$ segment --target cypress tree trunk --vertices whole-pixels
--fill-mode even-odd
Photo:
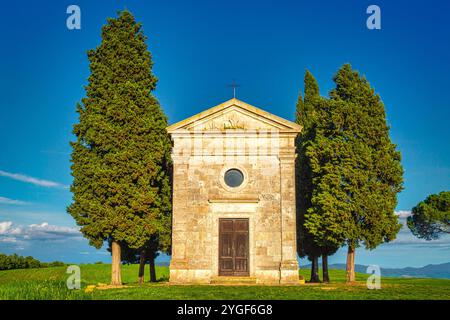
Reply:
[[[323,256],[322,254],[322,268],[323,278],[323,282],[328,283],[330,282],[329,278],[328,267],[328,255],[324,254]]]
[[[112,265],[111,280],[111,284],[114,285],[122,285],[121,276],[121,249],[120,245],[117,241],[113,240],[111,245],[112,251],[111,249],[112,255]]]
[[[151,254],[149,259],[150,275],[150,282],[156,282],[156,278],[155,261],[155,255],[153,254]]]
[[[346,270],[346,282],[349,283],[354,282],[355,280],[354,261],[355,263],[355,250],[353,247],[349,246],[348,249],[347,259]]]
[[[139,277],[138,281],[140,285],[141,284],[144,282],[145,264],[146,256],[145,257],[145,252],[146,251],[142,250],[140,255],[139,268]]]
[[[311,271],[310,278],[310,282],[313,282],[313,278],[315,266],[315,259],[312,259],[311,262]]]
[[[319,279],[318,268],[318,257],[314,257],[312,260],[311,269],[311,275],[310,282],[312,283],[316,283],[320,281]]]

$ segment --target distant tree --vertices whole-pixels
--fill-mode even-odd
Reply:
[[[368,249],[373,249],[382,243],[394,240],[401,226],[394,212],[397,202],[397,195],[403,188],[403,171],[400,161],[400,154],[396,149],[396,145],[391,142],[383,103],[367,80],[352,69],[349,64],[345,64],[337,73],[334,79],[336,87],[330,94],[331,101],[328,110],[331,121],[324,127],[326,140],[322,142],[324,147],[323,153],[318,158],[325,173],[321,183],[322,190],[314,196],[313,202],[323,204],[322,208],[328,207],[329,217],[317,225],[322,227],[316,232],[323,233],[321,237],[337,244],[344,238],[348,247],[347,264],[347,283],[355,280],[354,266],[355,260],[355,249],[362,244]]]
[[[7,255],[3,254],[0,253],[0,270],[7,270],[7,263],[8,265]]]
[[[27,256],[24,260],[24,266],[27,268],[37,268],[41,267],[41,263],[40,261],[36,259],[31,256]],[[60,266],[53,264],[56,262],[53,262],[48,265],[52,266]]]
[[[407,218],[407,224],[412,233],[417,237],[429,240],[437,239],[444,234],[450,234],[450,191],[443,191],[438,194],[433,194],[429,196],[412,209],[412,215]]]
[[[67,265],[63,262],[59,261],[55,261],[51,262],[40,262],[40,268],[57,267],[61,267]]]
[[[118,18],[109,18],[107,23],[102,29],[102,42],[97,48],[88,52],[91,73],[86,90],[86,96],[77,107],[80,122],[75,124],[73,132],[76,136],[76,141],[71,143],[73,149],[71,161],[72,174],[74,178],[71,188],[73,195],[73,201],[67,210],[81,227],[83,234],[95,248],[101,248],[105,241],[111,242],[112,260],[111,284],[121,284],[121,247],[142,248],[158,231],[170,229],[171,198],[170,181],[170,140],[166,131],[167,119],[152,92],[156,86],[157,80],[152,71],[152,61],[140,26],[129,11],[119,12]]]
[[[48,263],[44,263],[30,256],[24,257],[16,254],[8,255],[0,253],[0,270],[24,269],[35,268],[41,268],[48,267],[49,265],[56,266],[60,265],[52,265],[56,262]],[[60,263],[59,261],[55,263]]]

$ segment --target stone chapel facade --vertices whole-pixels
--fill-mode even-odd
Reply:
[[[221,104],[168,127],[173,143],[173,211],[172,256],[170,267],[170,283],[219,283],[228,279],[260,284],[297,284],[299,279],[296,246],[295,169],[295,138],[302,128],[298,125],[234,98]]]

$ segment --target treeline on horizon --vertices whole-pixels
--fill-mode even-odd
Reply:
[[[54,267],[65,266],[66,264],[60,261],[46,262],[42,262],[36,259],[31,256],[26,257],[15,254],[9,255],[0,253],[0,270],[26,269],[35,268],[41,268]]]

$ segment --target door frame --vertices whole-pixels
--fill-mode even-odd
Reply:
[[[219,218],[245,218],[249,219],[249,267],[250,277],[254,277],[256,268],[255,265],[256,260],[255,253],[256,253],[255,242],[256,219],[258,203],[234,203],[231,207],[228,201],[218,201],[210,203],[208,212],[207,223],[209,233],[207,242],[209,243],[210,249],[208,249],[208,256],[209,264],[208,271],[211,277],[219,277],[218,271],[219,269],[218,260],[219,252]]]
[[[249,217],[220,217],[218,220],[218,241],[217,248],[218,246],[217,255],[217,272],[219,276],[229,277],[230,276],[237,277],[241,276],[242,277],[250,277],[250,271],[251,265],[250,252],[252,251],[250,248],[250,238],[251,222]],[[247,245],[246,243],[247,270],[244,272],[237,272],[233,269],[232,274],[221,274],[220,265],[221,253],[222,249],[221,240],[221,232],[220,228],[222,220],[247,220],[247,235],[246,239]],[[233,251],[233,265],[235,261],[235,255]],[[234,244],[234,235],[233,237],[233,246]]]

